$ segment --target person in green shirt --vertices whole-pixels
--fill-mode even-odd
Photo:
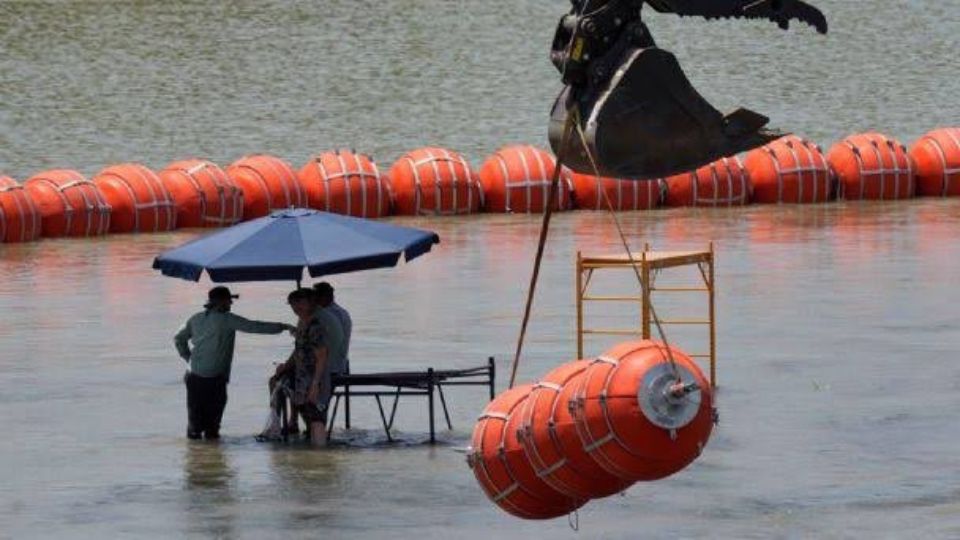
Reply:
[[[217,439],[223,414],[227,400],[226,388],[229,381],[234,352],[235,332],[263,334],[278,334],[284,331],[294,332],[297,328],[285,323],[253,321],[232,313],[231,308],[234,299],[239,298],[226,287],[218,286],[209,290],[204,310],[191,316],[175,336],[174,340],[179,356],[190,365],[184,377],[187,393],[188,424],[187,437],[191,439]]]

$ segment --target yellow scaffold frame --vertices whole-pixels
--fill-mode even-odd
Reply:
[[[708,358],[711,385],[716,388],[715,266],[715,253],[712,241],[706,251],[651,251],[649,243],[645,245],[642,252],[633,253],[632,260],[626,255],[584,255],[578,250],[576,264],[577,355],[578,359],[584,357],[584,335],[607,335],[640,336],[644,339],[650,339],[653,313],[651,306],[652,292],[686,293],[708,293],[707,319],[660,319],[661,326],[680,325],[700,325],[709,326],[709,353],[688,354],[694,358]],[[641,325],[639,329],[584,328],[584,302],[630,302],[639,303],[641,307]],[[640,272],[643,292],[638,296],[596,296],[588,294],[591,279],[595,270],[608,269],[630,269],[635,266]],[[656,274],[661,270],[696,264],[702,278],[702,285],[678,287],[656,287]]]

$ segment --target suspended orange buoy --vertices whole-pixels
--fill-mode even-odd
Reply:
[[[599,210],[607,208],[607,204],[603,197],[604,192],[614,210],[645,210],[654,208],[659,205],[663,194],[661,181],[653,180],[644,180],[640,181],[615,179],[586,174],[572,173],[572,179],[574,206],[579,209]]]
[[[577,360],[559,366],[543,377],[533,388],[520,413],[521,424],[518,436],[525,455],[537,476],[556,490],[576,500],[604,497],[625,490],[631,483],[609,473],[597,464],[582,447],[568,403],[573,391],[579,382],[579,378],[592,363],[588,360]]]
[[[41,225],[40,214],[33,201],[23,187],[10,177],[0,176],[0,242],[7,243],[29,242],[38,239],[41,233]]]
[[[185,228],[208,227],[221,227],[235,224],[241,219],[243,210],[243,194],[240,188],[215,164],[207,160],[192,159],[173,162],[159,173],[162,183],[169,191],[177,207],[176,225]]]
[[[960,196],[960,127],[936,129],[926,134],[917,141],[910,150],[910,155],[914,160],[916,168],[916,191],[919,196]]]
[[[143,165],[132,163],[109,166],[92,179],[112,209],[110,223],[110,232],[116,233],[169,231],[176,228],[176,207],[170,194],[155,173]]]
[[[357,217],[378,218],[389,214],[390,197],[388,184],[376,164],[369,156],[346,150],[338,150],[319,154],[301,168],[298,177],[307,194],[309,206],[315,209]]]
[[[476,174],[465,159],[458,153],[441,148],[428,147],[415,150],[406,154],[397,160],[390,169],[389,176],[395,199],[395,213],[403,215],[455,215],[476,213],[480,209],[482,201],[482,194]]]
[[[834,145],[828,153],[828,160],[838,179],[838,197],[848,200],[887,200],[908,198],[914,196],[914,175],[912,161],[905,148],[900,142],[879,133],[872,132],[852,135]]]
[[[783,204],[818,203],[830,200],[834,195],[832,175],[829,165],[820,148],[815,144],[805,139],[793,135],[789,135],[748,153],[744,162],[744,167],[748,173],[753,190],[752,199],[754,203]]]
[[[40,211],[42,224],[42,233],[43,237],[78,236],[89,236],[106,234],[109,230],[111,210],[97,186],[76,171],[59,169],[37,173],[24,183],[24,187]]]
[[[281,159],[270,155],[249,155],[236,161],[227,167],[226,173],[230,178],[243,192],[243,219],[248,220],[265,216],[273,211],[294,207],[302,207],[306,205],[306,195],[296,175],[289,165]]]
[[[700,168],[695,171],[669,177],[665,181],[667,185],[664,205],[671,207],[701,206],[712,207],[737,206],[749,204],[751,188],[749,176],[738,157],[726,157]]]
[[[606,471],[627,481],[656,480],[680,471],[698,457],[710,436],[713,424],[712,388],[698,367],[686,354],[675,348],[670,349],[676,367],[670,363],[665,345],[651,339],[619,344],[598,357],[581,376],[569,402],[558,405],[571,407],[583,449]]]
[[[545,210],[545,201],[555,169],[555,160],[552,154],[536,147],[527,145],[515,145],[502,148],[486,159],[481,167],[479,175],[485,199],[485,209],[490,212],[541,213]],[[571,208],[571,194],[573,189],[570,170],[565,167],[560,171],[559,192],[556,196],[556,210],[565,210]]]
[[[489,498],[504,510],[518,517],[529,519],[546,519],[565,515],[582,505],[584,501],[578,502],[549,487],[540,479],[527,461],[516,437],[516,428],[519,423],[519,411],[532,389],[532,385],[522,385],[503,392],[487,405],[473,431],[471,452],[468,461],[478,481]]]

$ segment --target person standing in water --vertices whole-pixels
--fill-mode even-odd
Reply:
[[[253,321],[232,313],[231,308],[234,299],[240,298],[226,287],[218,286],[209,290],[205,310],[192,315],[174,337],[174,343],[181,358],[190,365],[184,377],[187,394],[188,424],[187,433],[188,439],[217,439],[227,399],[227,391],[234,353],[235,333],[239,332],[261,334],[279,334],[286,330],[294,332],[297,328],[286,323]]]
[[[343,358],[341,368],[339,373],[349,373],[349,352],[352,330],[352,320],[348,311],[335,301],[334,290],[333,286],[326,282],[322,282],[314,285],[314,290],[317,292],[319,305],[322,309],[333,314],[339,320],[343,336],[343,343],[342,348]],[[335,370],[334,373],[339,372]]]

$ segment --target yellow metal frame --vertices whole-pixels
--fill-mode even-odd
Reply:
[[[683,293],[706,293],[708,301],[706,319],[660,319],[661,326],[678,325],[701,325],[709,327],[709,353],[689,354],[693,358],[708,358],[711,385],[716,387],[716,331],[715,308],[715,250],[712,242],[706,251],[651,251],[649,244],[645,245],[642,252],[634,253],[632,259],[625,254],[619,255],[585,256],[578,250],[576,264],[577,358],[584,358],[584,335],[609,335],[640,336],[644,339],[650,339],[653,322],[651,304],[653,293],[658,292]],[[585,302],[628,302],[639,303],[641,307],[641,328],[584,328],[584,306]],[[595,296],[589,294],[590,281],[595,270],[633,268],[639,270],[642,283],[642,293],[638,296]],[[698,266],[703,284],[679,287],[657,287],[655,281],[656,271],[692,265]]]

